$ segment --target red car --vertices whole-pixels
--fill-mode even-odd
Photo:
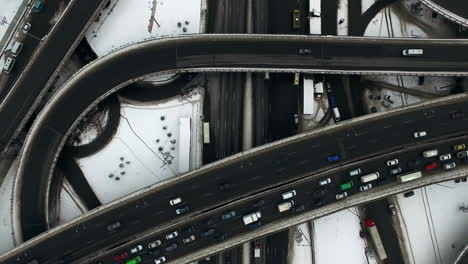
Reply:
[[[115,258],[114,257],[115,261],[120,261],[128,257],[128,253],[126,252],[121,253],[123,254],[117,255]]]
[[[434,162],[430,163],[425,166],[425,170],[429,171],[435,169],[437,166],[437,162]]]

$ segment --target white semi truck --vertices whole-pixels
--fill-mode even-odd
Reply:
[[[377,257],[380,261],[387,259],[387,255],[381,239],[380,235],[376,226],[375,225],[374,219],[370,218],[369,218],[365,220],[365,223],[367,227],[367,229],[375,249]]]

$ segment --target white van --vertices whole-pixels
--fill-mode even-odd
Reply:
[[[13,45],[11,49],[12,55],[16,57],[21,51],[23,46],[23,44],[17,41],[13,44]]]
[[[438,155],[438,151],[437,149],[433,149],[433,150],[424,151],[422,154],[424,158],[426,158],[433,157]]]
[[[378,179],[380,175],[379,172],[373,172],[375,173],[368,174],[361,177],[360,179],[362,183],[365,183]]]
[[[288,210],[291,209],[294,204],[294,201],[290,200],[292,201],[285,202],[280,204],[278,204],[278,210],[279,212],[283,212]]]
[[[419,56],[423,55],[423,49],[405,49],[402,51],[402,55],[405,56]]]
[[[3,71],[6,73],[10,73],[10,72],[14,65],[15,61],[16,60],[10,57],[9,56],[6,60],[6,61],[3,67]]]
[[[335,121],[336,122],[342,121],[341,120],[341,116],[339,111],[337,107],[333,107],[332,110],[333,117]]]
[[[295,196],[296,195],[296,191],[295,190],[291,190],[291,191],[286,192],[282,194],[283,199],[286,200],[291,198]]]

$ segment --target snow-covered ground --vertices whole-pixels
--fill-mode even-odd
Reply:
[[[0,254],[1,254],[13,248],[14,247],[13,236],[13,226],[11,213],[12,211],[11,204],[12,192],[12,188],[14,180],[14,176],[16,172],[17,162],[16,160],[8,172],[0,188],[0,223],[1,221],[0,230],[0,237],[2,238],[0,241]]]
[[[365,239],[361,238],[359,234],[361,229],[359,216],[356,207],[340,211],[330,215],[314,220],[312,233],[313,237],[313,242],[314,264],[319,264],[342,263],[353,264],[376,263],[375,259],[372,254],[368,254],[366,248],[370,248]]]
[[[295,264],[312,264],[312,240],[310,234],[310,230],[307,223],[303,223],[290,230],[294,230],[292,239],[290,237],[290,262],[288,263]]]
[[[407,252],[413,256],[413,263],[417,264],[421,263],[428,264],[444,264],[452,263],[455,258],[468,240],[468,213],[464,212],[459,209],[463,206],[468,205],[468,183],[456,183],[453,181],[449,181],[414,190],[414,196],[405,199],[402,194],[396,196],[398,210]]]
[[[88,210],[87,209],[82,202],[68,182],[67,180],[64,180],[64,183],[60,193],[59,217],[57,223],[59,224],[63,224],[84,213]]]
[[[19,0],[1,0],[0,3],[1,8],[0,9],[0,40],[7,36],[7,32],[9,28],[14,27],[13,23],[12,22],[20,7],[23,3],[23,1]],[[0,45],[0,50],[2,50],[2,45]],[[24,1],[28,2],[28,0]]]
[[[143,1],[125,0],[111,0],[110,5],[102,11],[98,21],[91,24],[85,35],[89,43],[98,56],[105,55],[118,48],[133,43],[147,39],[165,37],[183,34],[194,34],[204,32],[205,28],[206,0],[147,0]]]
[[[442,16],[432,17],[432,10],[422,5],[418,5],[416,0],[410,0],[408,1],[400,1],[385,8],[375,16],[366,29],[365,36],[388,37],[406,37],[429,38],[455,38],[456,27]],[[419,84],[418,76],[385,76],[371,75],[369,76],[363,76],[363,79],[407,88],[417,91],[421,91],[439,96],[447,95],[455,84],[456,80],[452,77],[439,77],[425,76],[423,84]],[[417,96],[386,89],[376,84],[372,89],[366,89],[363,95],[363,98],[369,113],[373,107],[375,111],[383,111],[404,105],[416,103],[426,99],[423,97]],[[374,0],[369,0],[366,6],[370,6]],[[385,100],[385,96],[390,96],[390,100]]]
[[[201,139],[203,100],[203,89],[197,89],[192,92],[191,97],[178,97],[162,102],[151,104],[145,104],[123,101],[121,108],[121,120],[115,136],[104,148],[94,155],[80,159],[77,161],[90,185],[102,203],[106,203],[147,186],[179,174],[179,168],[183,164],[188,164],[189,169],[195,169],[201,165],[202,147]],[[178,158],[186,153],[179,152],[181,139],[180,128],[180,120],[185,117],[190,118],[191,122],[190,154],[186,157],[190,160]],[[186,131],[181,131],[186,135]]]

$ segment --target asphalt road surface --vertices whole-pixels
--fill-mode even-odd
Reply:
[[[457,15],[466,19],[468,19],[468,6],[465,1],[453,0],[430,0],[427,2],[432,2],[453,13]]]
[[[105,209],[95,216],[84,217],[85,223],[71,225],[64,231],[51,236],[48,242],[28,251],[30,256],[41,255],[41,251],[50,247],[55,247],[58,255],[54,256],[50,255],[50,259],[64,259],[67,263],[78,256],[82,256],[101,248],[108,248],[118,241],[130,241],[132,234],[141,232],[156,224],[162,225],[171,221],[174,225],[180,221],[192,220],[194,215],[190,214],[176,218],[175,209],[169,205],[168,200],[180,195],[193,212],[203,212],[243,197],[248,197],[257,192],[281,185],[295,179],[357,160],[362,160],[393,150],[419,145],[424,142],[454,134],[464,134],[468,127],[468,122],[459,122],[466,119],[448,119],[449,113],[458,112],[468,112],[468,106],[465,101],[467,96],[461,96],[443,103],[429,104],[424,107],[412,108],[386,113],[384,118],[368,118],[361,121],[350,122],[350,126],[340,126],[328,128],[321,132],[277,143],[276,147],[232,158],[226,163],[193,172],[187,177],[177,179],[146,192],[144,196],[139,196],[122,202],[116,207]],[[39,171],[36,166],[48,164],[34,160],[35,152],[27,157],[33,159],[28,165],[34,167],[24,167],[25,171],[37,178]],[[107,233],[106,226],[117,220],[128,227],[117,232]],[[36,232],[41,229],[36,226],[28,226],[30,218],[23,218],[25,231]],[[413,137],[413,133],[422,130],[427,131],[427,140],[421,141]],[[367,171],[381,170],[384,163],[371,162]],[[342,158],[334,164],[327,163],[327,156],[337,154]],[[226,191],[220,191],[219,185],[230,182],[231,188]],[[330,199],[334,197],[337,186],[333,184],[328,194]],[[24,205],[23,209],[31,209],[30,216],[35,217],[33,208]],[[344,176],[336,175],[333,182],[340,182]],[[82,239],[89,244],[77,243],[75,239]],[[414,161],[412,170],[422,165]],[[420,150],[416,153],[403,151],[413,155],[420,155]],[[382,185],[390,178],[382,177]],[[35,141],[38,145],[43,146],[43,142]],[[245,210],[235,209],[244,214]],[[355,184],[354,193],[359,185]],[[74,249],[78,244],[81,249]],[[46,132],[50,131],[48,126]]]
[[[392,224],[392,217],[396,217],[390,214],[388,207],[389,203],[386,199],[382,200],[379,200],[365,205],[366,216],[374,219],[378,230],[384,247],[387,254],[387,260],[383,263],[404,263],[401,250],[400,249],[397,235],[394,228]]]
[[[84,29],[87,24],[93,18],[94,12],[107,0],[99,0],[95,1],[74,1],[68,8],[63,17],[49,34],[48,41],[43,43],[42,49],[35,57],[30,59],[30,68],[22,72],[22,76],[18,78],[0,105],[0,122],[2,125],[2,131],[0,137],[0,146],[3,152],[5,150],[22,127],[35,108],[34,106],[42,97],[45,91],[44,89],[54,73],[69,52],[71,47],[79,42],[78,37]],[[26,47],[23,55],[32,54],[32,50]],[[34,25],[32,25],[31,30],[33,29]]]
[[[163,256],[174,261],[171,263],[178,263],[177,258],[194,251],[220,242],[226,239],[231,238],[243,233],[250,232],[254,227],[250,225],[244,225],[241,217],[253,212],[260,211],[262,215],[259,221],[264,225],[283,219],[295,214],[294,210],[304,205],[304,211],[312,210],[322,205],[329,204],[336,201],[335,194],[344,192],[340,190],[342,184],[353,181],[354,185],[346,191],[349,196],[360,193],[358,189],[362,184],[359,177],[374,172],[379,172],[381,177],[376,181],[372,181],[374,188],[396,181],[396,177],[389,174],[389,169],[398,167],[402,168],[402,174],[418,171],[423,168],[414,168],[412,164],[415,160],[419,160],[422,164],[439,161],[438,156],[425,159],[421,159],[421,152],[430,149],[438,149],[441,154],[450,153],[455,156],[453,145],[468,141],[468,137],[447,140],[443,143],[430,144],[412,149],[404,149],[389,155],[377,156],[368,161],[357,162],[353,167],[362,169],[362,175],[352,177],[348,176],[349,167],[317,177],[312,177],[253,196],[207,213],[186,219],[185,223],[178,224],[169,228],[157,229],[149,236],[147,232],[144,237],[108,252],[92,260],[84,263],[95,263],[99,260],[105,264],[112,263],[115,256],[129,251],[131,247],[138,244],[145,245],[157,239],[164,243],[156,250],[145,250],[139,253],[147,263],[158,257]],[[282,202],[294,200],[294,207],[286,212],[278,212],[277,205]],[[325,186],[319,186],[319,180],[327,177],[332,177],[332,182]],[[231,211],[237,212],[235,216],[226,220],[221,220],[221,215]],[[386,166],[386,161],[397,157],[400,163],[391,167]],[[189,244],[182,243],[182,239],[192,234],[197,238]],[[296,195],[289,199],[282,198],[282,194],[295,189]],[[173,231],[179,231],[179,236],[173,239],[166,239],[165,235]],[[449,161],[454,162],[460,166],[467,161],[454,158]],[[139,225],[151,224],[155,219],[143,219]],[[177,249],[169,251],[165,249],[173,243],[178,243]],[[62,259],[67,263],[74,263],[71,257],[74,253]],[[275,252],[278,259],[284,258],[286,252]],[[423,172],[426,178],[435,172]],[[255,206],[260,200],[264,201],[263,205]],[[194,227],[194,231],[187,231],[190,227]],[[113,233],[128,231],[121,229]],[[389,250],[389,255],[397,252]],[[131,229],[134,225],[123,227]],[[395,254],[394,259],[398,259],[399,255]]]

